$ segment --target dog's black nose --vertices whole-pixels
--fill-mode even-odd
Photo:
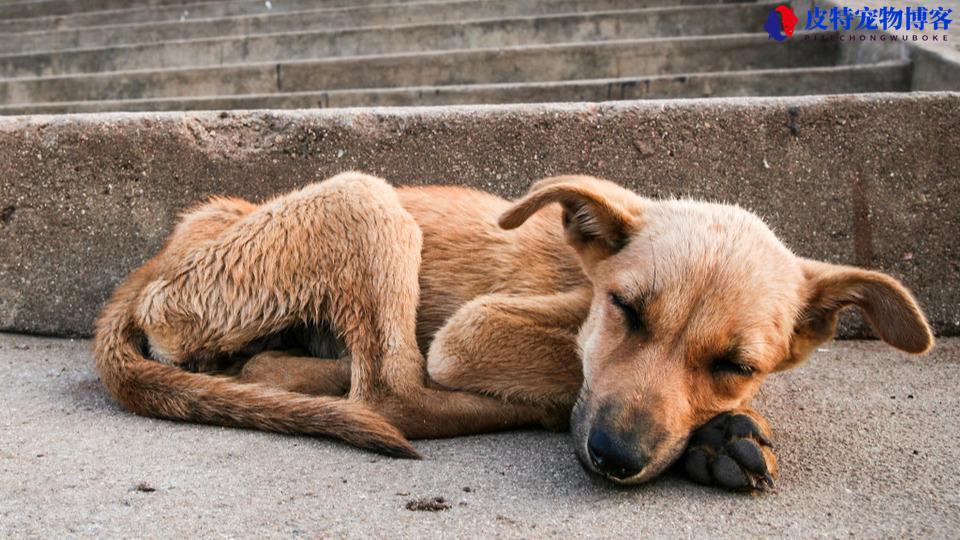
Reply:
[[[648,460],[647,456],[638,449],[631,449],[621,442],[612,437],[607,431],[601,428],[594,427],[591,431],[587,443],[587,448],[590,460],[597,472],[622,480],[634,476],[642,471]]]

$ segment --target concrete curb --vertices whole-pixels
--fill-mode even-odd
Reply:
[[[0,278],[0,330],[69,335],[88,335],[96,311],[120,278],[157,250],[177,213],[214,193],[258,199],[349,169],[363,169],[399,184],[446,183],[468,185],[514,197],[533,181],[549,174],[583,172],[617,180],[649,196],[685,195],[736,202],[761,214],[796,253],[806,256],[879,268],[899,277],[914,290],[940,334],[960,335],[960,226],[959,205],[960,93],[631,102],[554,105],[187,114],[173,113],[12,117],[0,121]],[[844,336],[861,335],[861,327],[845,326]]]

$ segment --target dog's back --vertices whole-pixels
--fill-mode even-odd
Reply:
[[[562,228],[557,225],[560,220],[560,207],[550,208],[533,217],[522,229],[504,230],[498,224],[498,218],[510,207],[511,202],[492,194],[455,186],[416,186],[397,189],[401,203],[419,225],[423,234],[423,249],[420,273],[421,301],[418,317],[418,339],[425,350],[434,334],[462,305],[479,296],[492,293],[524,295],[548,294],[584,286],[588,284],[575,252],[564,239]]]

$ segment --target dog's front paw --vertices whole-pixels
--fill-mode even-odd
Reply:
[[[686,473],[693,480],[702,484],[719,486],[731,490],[744,491],[765,490],[771,488],[777,472],[777,464],[766,427],[747,414],[739,412],[726,412],[715,417],[694,432],[684,456]]]

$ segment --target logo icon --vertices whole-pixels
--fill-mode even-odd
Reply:
[[[779,42],[785,41],[788,37],[792,36],[799,19],[791,8],[785,5],[779,5],[771,11],[763,27],[767,32],[770,38]]]

